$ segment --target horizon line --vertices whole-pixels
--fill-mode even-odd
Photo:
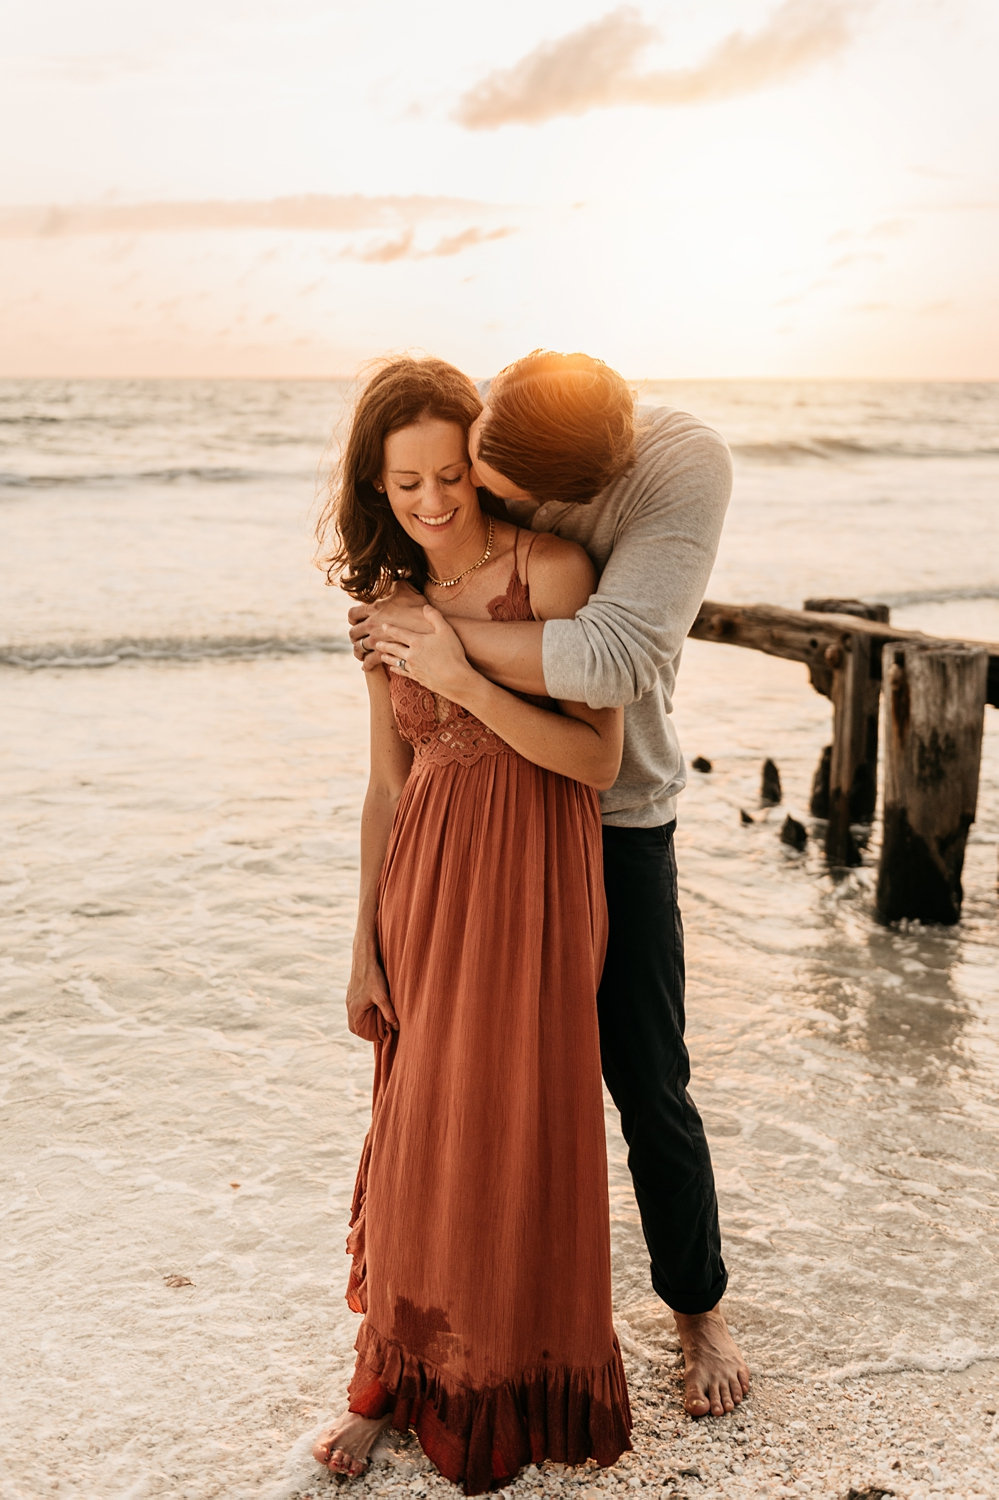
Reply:
[[[956,385],[999,384],[999,372],[989,376],[889,375],[820,375],[782,374],[753,375],[745,374],[681,375],[622,375],[628,384],[672,383],[779,382],[865,384],[952,384]],[[364,360],[360,368],[351,373],[309,374],[176,374],[158,374],[137,372],[106,374],[67,374],[58,372],[15,374],[0,371],[0,381],[91,381],[95,382],[138,381],[185,382],[202,381],[256,383],[294,382],[299,383],[354,382],[363,377],[364,367],[372,360]],[[472,374],[469,378],[476,381],[494,378],[493,374]]]

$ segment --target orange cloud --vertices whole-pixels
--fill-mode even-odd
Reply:
[[[415,232],[410,228],[397,238],[371,246],[345,251],[342,258],[359,260],[363,262],[384,264],[404,260],[420,260],[455,255],[476,245],[504,238],[517,231],[509,226],[488,230],[473,226],[454,235],[441,238],[434,246],[419,249],[415,244]]]
[[[495,72],[461,96],[453,117],[468,129],[493,129],[508,123],[531,124],[566,115],[580,115],[596,108],[641,104],[661,107],[729,98],[752,92],[800,73],[843,50],[851,39],[851,21],[862,0],[785,0],[756,33],[735,32],[722,40],[700,64],[689,68],[642,72],[636,68],[636,57],[658,34],[632,7],[624,7],[556,41],[544,43],[510,69]]]

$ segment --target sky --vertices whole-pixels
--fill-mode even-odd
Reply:
[[[0,375],[348,376],[372,356],[423,348],[482,376],[537,346],[596,353],[634,379],[753,377],[999,379],[999,9],[994,0],[727,0],[609,5],[603,0],[509,0],[489,7],[439,0],[424,8],[389,0],[175,0],[163,7],[128,0],[39,0],[5,11],[0,40]]]

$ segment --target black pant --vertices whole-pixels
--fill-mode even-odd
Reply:
[[[598,999],[603,1074],[620,1116],[656,1293],[675,1311],[695,1314],[712,1308],[723,1295],[728,1280],[722,1257],[713,1171],[701,1119],[687,1091],[690,1063],[684,1040],[684,957],[672,823],[651,829],[604,826],[603,840],[610,939]]]

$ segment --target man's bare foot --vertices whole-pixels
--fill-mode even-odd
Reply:
[[[372,1447],[389,1423],[389,1417],[369,1419],[347,1410],[326,1429],[315,1443],[312,1451],[314,1459],[332,1472],[356,1477],[365,1471]]]
[[[692,1417],[719,1416],[734,1410],[748,1393],[750,1385],[749,1371],[729,1331],[720,1304],[706,1313],[692,1315],[673,1312],[684,1356],[685,1409]]]

